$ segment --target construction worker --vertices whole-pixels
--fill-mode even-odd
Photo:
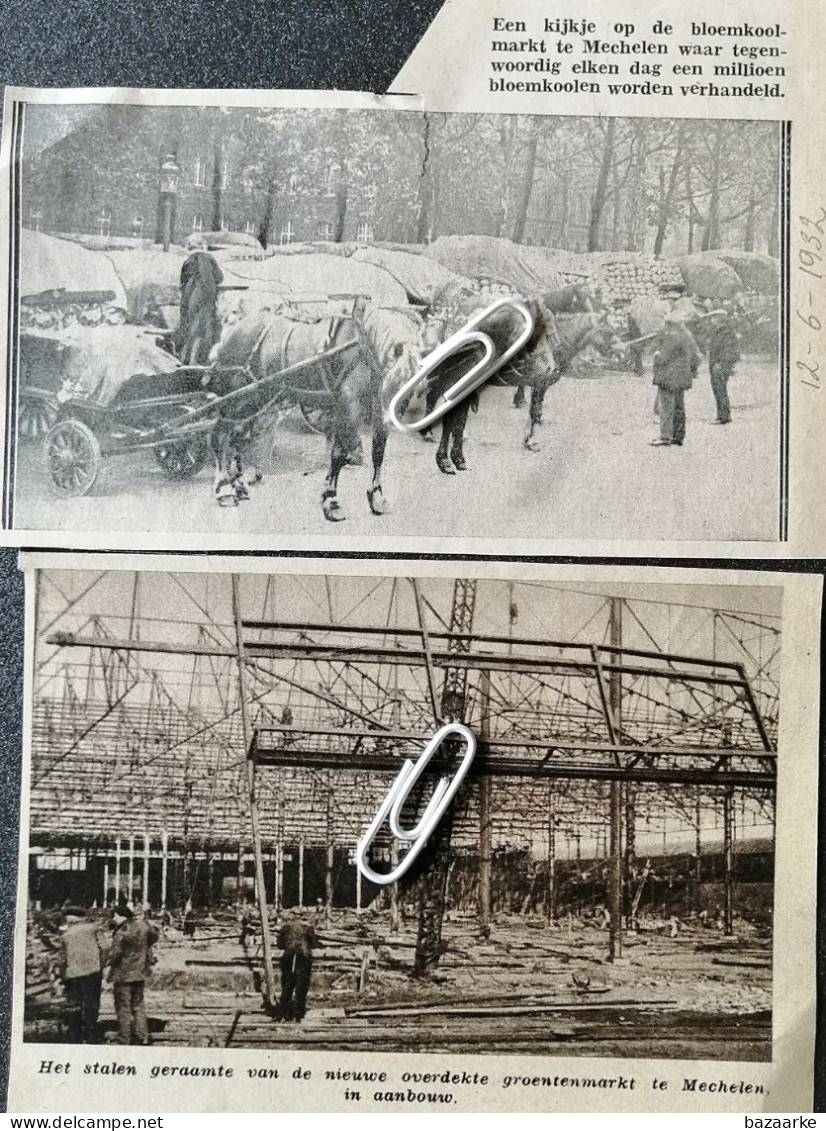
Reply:
[[[159,938],[158,931],[144,919],[135,919],[132,910],[125,904],[119,904],[113,912],[112,920],[114,927],[107,980],[112,982],[118,1026],[118,1043],[125,1045],[132,1043],[143,1045],[149,1044],[148,1024],[144,1000],[145,984],[151,965],[151,949]]]
[[[314,947],[318,945],[319,941],[314,928],[308,923],[299,919],[291,919],[282,926],[277,937],[277,946],[283,950],[280,962],[282,991],[279,1006],[279,1012],[282,1019],[301,1021],[306,1013],[306,1001],[310,983]]]
[[[64,912],[65,926],[62,936],[62,951],[61,970],[68,1010],[67,1032],[73,1042],[92,1043],[96,1037],[101,998],[102,972],[106,954],[106,946],[100,925],[88,919],[85,912],[80,908],[70,907]]]

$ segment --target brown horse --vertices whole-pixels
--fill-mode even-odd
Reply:
[[[541,298],[527,301],[535,320],[534,334],[516,360],[494,375],[487,384],[531,389],[531,396],[524,445],[528,450],[537,451],[539,446],[535,436],[537,427],[541,424],[544,399],[548,389],[559,381],[580,351],[592,343],[602,352],[608,352],[615,346],[615,334],[606,321],[592,314],[554,315]],[[437,467],[446,475],[467,469],[463,450],[464,432],[470,407],[476,407],[473,398],[466,398],[442,417],[441,439],[436,454]],[[451,357],[431,375],[426,392],[426,411],[430,411],[447,389],[481,357],[481,347],[471,345]],[[481,327],[493,340],[497,357],[501,355],[522,329],[521,317],[505,307]],[[474,311],[464,304],[435,319],[444,338],[462,327]]]
[[[247,496],[247,483],[261,477],[244,470],[242,451],[263,419],[276,417],[298,403],[323,407],[330,417],[330,462],[322,498],[322,511],[329,521],[341,521],[347,516],[338,500],[338,478],[353,451],[360,446],[360,427],[367,422],[372,434],[372,476],[367,495],[371,511],[378,516],[388,509],[380,480],[388,433],[385,411],[394,392],[412,374],[418,335],[416,319],[401,312],[378,309],[367,304],[355,315],[305,319],[289,309],[252,314],[234,325],[216,351],[211,388],[220,397],[246,389],[246,394],[234,399],[236,410],[228,414],[221,407],[221,418],[212,439],[216,466],[215,495],[232,505]]]

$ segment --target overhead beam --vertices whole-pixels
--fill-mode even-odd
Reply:
[[[386,636],[412,638],[420,637],[419,629],[390,626],[373,626],[342,624],[336,625],[311,622],[276,622],[257,620],[244,620],[244,629],[264,631],[283,631]],[[493,634],[434,631],[428,631],[431,640],[466,642],[468,645],[493,643],[516,647],[535,647],[562,649],[589,653],[593,645],[580,641],[563,641],[544,638],[506,636]],[[618,647],[614,645],[598,644],[596,650],[610,654],[620,654],[666,662],[677,662],[693,665],[726,669],[739,672],[740,666],[737,662],[712,660],[656,650]]]
[[[336,663],[407,665],[426,665],[428,657],[424,649],[406,649],[366,646],[335,646],[303,642],[299,644],[255,642],[245,645],[245,659],[326,661]],[[527,673],[543,672],[576,675],[584,674],[597,676],[597,664],[592,660],[585,660],[490,653],[467,654],[430,650],[430,657],[435,667]],[[174,654],[234,657],[233,650],[215,645],[143,641],[80,635],[58,632],[47,638],[47,643],[65,646]],[[614,663],[600,665],[603,673],[653,677],[741,689],[749,686],[742,676],[718,676],[669,668]]]
[[[608,763],[601,765],[568,759],[535,761],[492,754],[481,741],[468,774],[474,777],[484,776],[599,781],[627,781],[674,784],[702,784],[713,786],[755,787],[771,790],[776,786],[776,775],[765,770],[706,767],[653,767],[637,765],[625,766]],[[342,771],[358,771],[398,773],[402,763],[401,757],[385,754],[343,754],[320,749],[298,751],[298,749],[257,751],[254,759],[262,767],[290,767],[310,770],[331,769]],[[455,765],[448,760],[433,758],[427,767],[430,772],[449,774],[455,770]]]
[[[701,757],[728,759],[737,757],[758,759],[768,765],[776,764],[777,756],[775,752],[759,748],[704,746],[653,746],[644,744],[602,743],[574,740],[561,741],[553,737],[541,738],[510,738],[497,736],[487,741],[491,748],[511,748],[543,751],[547,755],[556,750],[618,754],[622,753],[644,756],[688,758]],[[416,732],[389,729],[380,731],[360,728],[303,727],[283,724],[276,727],[256,727],[252,750],[256,757],[269,751],[261,736],[284,734],[335,737],[353,740],[373,739],[382,742],[395,741],[415,743],[423,748],[427,738]]]

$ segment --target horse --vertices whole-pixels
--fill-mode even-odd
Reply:
[[[527,428],[523,442],[526,450],[537,451],[536,428],[541,424],[544,399],[548,389],[566,373],[579,352],[593,342],[602,353],[615,346],[615,333],[608,324],[594,314],[553,315],[540,298],[527,301],[535,320],[534,334],[517,358],[487,382],[491,385],[529,387],[531,391]],[[448,475],[467,468],[463,450],[464,434],[469,410],[476,406],[469,396],[444,415],[436,460],[439,470]],[[426,410],[431,411],[441,397],[470,366],[482,356],[482,346],[469,345],[447,359],[430,377],[426,395]],[[497,313],[480,328],[493,339],[497,356],[501,356],[522,329],[522,318],[517,312],[505,308]],[[455,311],[449,321],[446,336],[463,326],[472,312],[463,309],[457,318]]]
[[[213,454],[216,466],[215,492],[220,504],[233,506],[248,496],[247,486],[261,477],[244,470],[243,450],[259,418],[279,414],[298,403],[322,405],[330,412],[330,460],[322,497],[322,511],[327,520],[337,522],[347,517],[337,497],[340,472],[360,444],[359,429],[366,420],[372,432],[372,478],[366,495],[372,513],[379,516],[389,510],[380,479],[388,434],[387,407],[395,391],[413,374],[420,332],[414,315],[363,304],[351,315],[331,315],[319,319],[302,317],[289,308],[252,314],[233,325],[214,353],[211,388],[220,398],[236,392],[232,411],[222,402],[221,415],[213,435]]]

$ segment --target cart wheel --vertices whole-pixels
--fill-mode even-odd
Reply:
[[[209,451],[206,436],[200,435],[186,440],[173,441],[153,448],[154,456],[164,475],[171,480],[182,481],[194,478],[207,462]]]
[[[318,406],[308,406],[299,402],[299,408],[302,416],[306,424],[310,430],[316,433],[324,435],[329,435],[331,428],[331,410],[326,407]]]
[[[72,419],[59,422],[52,427],[45,440],[47,464],[54,492],[61,497],[79,497],[90,493],[99,473],[101,464],[101,451],[99,442],[93,431],[81,421]]]
[[[38,440],[43,438],[55,424],[58,414],[57,406],[53,403],[40,397],[31,397],[21,392],[18,413],[18,431],[22,439]]]

